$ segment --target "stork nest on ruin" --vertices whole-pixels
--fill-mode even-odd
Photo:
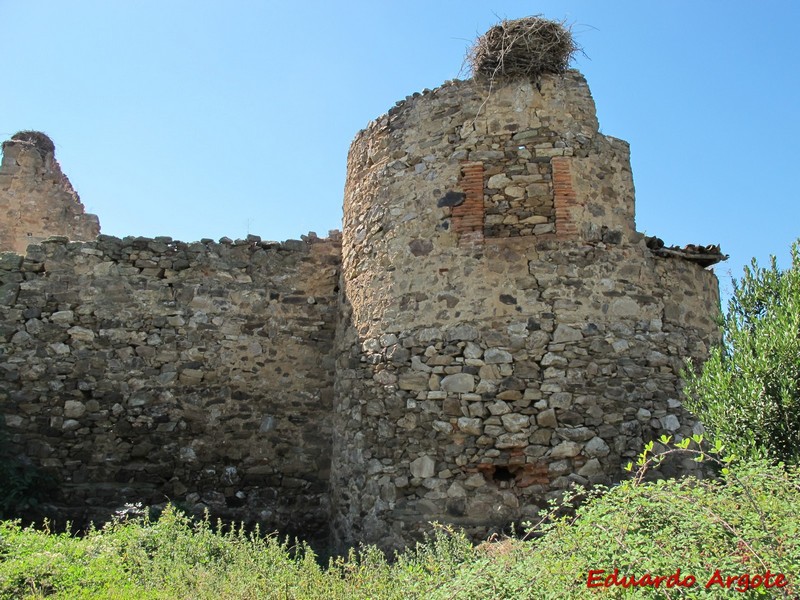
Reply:
[[[575,42],[570,27],[564,22],[553,21],[536,16],[513,20],[504,20],[490,29],[483,35],[478,38],[468,53],[467,58],[473,77],[493,80],[500,78],[524,78],[535,79],[546,73],[562,73],[567,70],[574,55],[582,50]]]
[[[10,141],[28,143],[35,147],[41,154],[54,153],[55,151],[55,146],[52,140],[45,134],[39,131],[27,130],[22,130],[11,136]]]

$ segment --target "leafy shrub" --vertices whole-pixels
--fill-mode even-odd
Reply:
[[[745,267],[742,279],[734,282],[734,290],[724,322],[722,347],[713,349],[700,374],[687,372],[686,406],[701,419],[712,437],[721,440],[729,451],[740,456],[763,457],[795,464],[800,463],[800,247],[796,241],[791,249],[792,265],[786,271],[779,271],[773,255],[769,268],[760,268],[754,259],[751,267]]]
[[[555,503],[527,540],[504,540],[473,547],[462,533],[442,526],[426,541],[389,561],[375,547],[365,547],[321,566],[307,546],[200,521],[194,521],[170,507],[156,520],[120,520],[79,538],[21,527],[18,522],[0,523],[0,600],[23,598],[206,599],[237,598],[372,599],[457,598],[532,599],[604,597],[719,598],[731,591],[718,586],[704,587],[717,568],[724,577],[763,574],[766,568],[789,577],[789,587],[767,590],[762,586],[737,594],[739,598],[790,596],[797,593],[800,568],[800,474],[796,468],[783,469],[761,460],[726,465],[721,480],[643,481],[642,471],[659,458],[645,455],[636,477],[610,489],[584,492],[588,500],[578,509],[564,514],[565,504]],[[602,578],[618,569],[619,576],[668,576],[680,569],[682,579],[691,574],[697,583],[689,588],[620,587],[587,588],[590,572],[603,570]],[[699,450],[670,449],[702,455]]]
[[[542,536],[537,540],[512,543],[504,552],[466,563],[460,575],[445,584],[433,597],[563,599],[601,596],[605,598],[720,598],[738,588],[745,590],[735,596],[742,598],[771,597],[796,597],[800,567],[800,472],[792,467],[788,471],[764,461],[747,461],[734,468],[727,466],[721,480],[701,480],[692,479],[643,482],[642,470],[632,479],[607,490],[593,490],[588,499],[573,515],[542,521],[534,531]],[[593,585],[616,573],[616,580],[664,577],[658,588],[653,585],[616,585],[589,588],[590,576]],[[760,586],[748,589],[755,576],[762,576],[770,569],[772,588]],[[666,588],[669,576],[675,574],[690,586]],[[784,576],[787,585],[776,589],[777,574]],[[720,576],[726,585],[728,576],[737,578],[726,588],[717,581]],[[558,513],[556,504],[549,515]]]

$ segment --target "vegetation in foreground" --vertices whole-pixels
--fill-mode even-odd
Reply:
[[[713,349],[700,374],[687,373],[687,408],[701,417],[708,430],[731,451],[740,456],[761,456],[791,464],[800,464],[800,239],[791,248],[791,266],[785,270],[778,270],[774,255],[768,268],[759,267],[754,258],[750,267],[745,267],[742,279],[733,282],[734,290],[723,324],[723,345]]]
[[[321,567],[310,548],[239,530],[213,529],[208,521],[194,522],[171,507],[157,520],[118,520],[81,538],[22,527],[18,521],[0,522],[0,600],[24,598],[192,599],[319,598],[410,599],[414,598],[561,599],[593,597],[716,598],[800,597],[800,320],[800,246],[793,245],[791,270],[759,269],[755,263],[736,286],[724,327],[724,346],[715,351],[700,376],[689,375],[689,405],[707,426],[714,443],[709,451],[699,438],[647,444],[632,478],[612,488],[574,492],[530,527],[526,537],[472,546],[461,533],[440,527],[434,537],[388,562],[378,549],[367,547]],[[720,478],[644,481],[648,468],[677,452],[717,463]],[[9,462],[2,474],[8,481],[0,507],[5,512],[31,502],[29,492],[37,487],[25,466]],[[743,458],[722,457],[723,443]],[[583,504],[575,511],[567,509],[583,494]]]
[[[262,598],[404,598],[559,598],[611,597],[718,598],[732,592],[737,597],[794,597],[800,590],[800,471],[750,460],[726,469],[720,480],[682,480],[643,482],[639,476],[603,492],[596,491],[576,512],[557,517],[557,505],[526,539],[509,539],[473,547],[463,535],[443,527],[426,542],[388,562],[376,548],[365,548],[321,567],[310,548],[236,530],[215,531],[207,521],[196,522],[169,507],[158,520],[119,520],[80,538],[34,530],[8,520],[0,525],[0,598],[129,599]],[[617,583],[605,588],[605,580],[616,572]],[[676,573],[683,585],[666,586]],[[621,586],[633,576],[637,585]],[[658,590],[652,582],[661,575]]]

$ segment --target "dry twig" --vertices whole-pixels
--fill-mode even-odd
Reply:
[[[39,131],[27,130],[17,132],[11,137],[10,141],[15,142],[21,142],[30,144],[36,148],[42,153],[55,153],[55,147],[53,141],[45,134]]]
[[[564,22],[553,21],[537,16],[514,20],[505,20],[490,29],[476,40],[467,57],[473,76],[477,78],[486,78],[492,81],[499,78],[517,78],[522,77],[534,79],[545,73],[564,73],[575,53],[582,50],[574,40],[569,26]]]

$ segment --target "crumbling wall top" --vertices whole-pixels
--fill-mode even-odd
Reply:
[[[96,237],[100,230],[99,219],[94,214],[87,214],[78,194],[62,171],[55,157],[55,146],[50,137],[39,131],[25,130],[17,133],[2,143],[2,161],[0,165],[0,250],[12,250],[22,255],[29,244],[36,243],[54,235],[62,235],[74,240],[90,240]]]
[[[9,145],[16,143],[23,143],[28,144],[36,148],[43,155],[55,153],[55,146],[51,138],[42,132],[31,130],[24,130],[16,133],[7,141],[3,142],[3,151]]]

